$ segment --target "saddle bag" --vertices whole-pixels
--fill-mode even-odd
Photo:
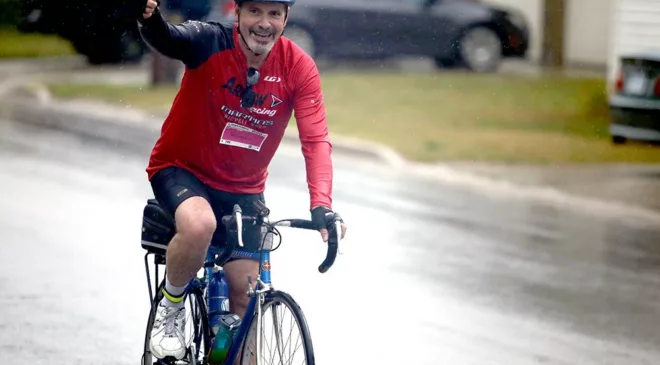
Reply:
[[[141,246],[146,250],[152,253],[164,255],[168,245],[175,233],[175,225],[174,221],[171,217],[158,203],[156,199],[149,199],[143,211],[143,217],[141,237]]]

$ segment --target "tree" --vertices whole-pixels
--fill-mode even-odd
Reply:
[[[564,63],[564,49],[565,27],[565,20],[566,0],[544,0],[543,19],[543,26],[542,61],[543,66],[559,67],[563,67]]]

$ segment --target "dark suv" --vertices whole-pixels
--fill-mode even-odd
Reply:
[[[78,0],[23,0],[22,5],[22,20],[18,27],[21,32],[38,32],[48,34],[56,34],[70,41],[77,52],[86,56],[89,62],[93,64],[131,62],[139,62],[148,49],[137,30],[136,15],[139,15],[140,0],[120,0],[100,1]],[[186,19],[202,18],[209,10],[209,0],[169,0],[168,9],[179,13]]]

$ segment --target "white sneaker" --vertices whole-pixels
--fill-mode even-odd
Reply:
[[[170,356],[179,360],[183,359],[186,354],[185,338],[184,334],[185,322],[185,307],[177,308],[164,306],[161,302],[156,311],[156,316],[152,330],[150,344],[150,348],[152,353],[156,358],[161,359]]]

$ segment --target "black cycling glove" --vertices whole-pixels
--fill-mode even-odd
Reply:
[[[333,222],[336,216],[340,222],[344,223],[342,219],[338,214],[327,208],[322,206],[314,208],[311,212],[311,220],[315,227],[319,230],[323,228],[330,230],[334,229]]]

